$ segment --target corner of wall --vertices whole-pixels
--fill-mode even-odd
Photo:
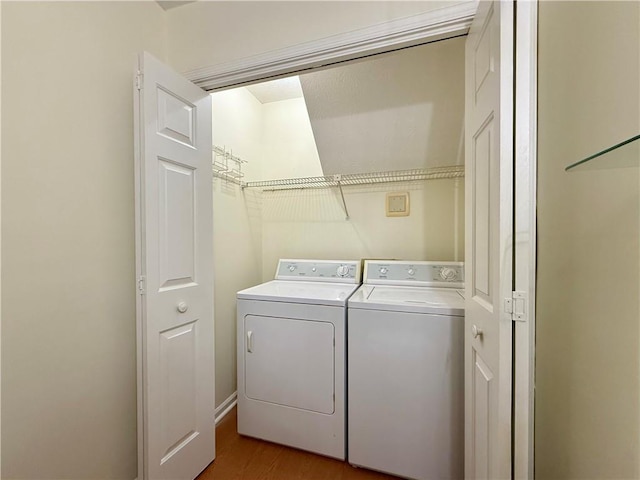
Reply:
[[[1,120],[2,116],[1,113],[2,109],[1,108],[2,99],[1,90],[2,67],[1,55],[2,47],[1,43],[2,35],[2,11],[3,7],[1,2],[0,4],[0,252],[2,251],[1,244],[2,246],[2,230],[1,226],[2,224],[1,220],[2,202],[1,186],[2,184],[1,178],[2,166],[2,141],[1,137],[2,127]],[[1,357],[2,359],[1,350],[2,338],[1,334],[2,322],[2,295],[1,290],[2,266],[1,268],[2,256],[0,253],[0,432],[1,430],[1,401],[2,395],[1,390],[2,378]],[[0,437],[0,479],[2,476],[2,461],[1,434]]]

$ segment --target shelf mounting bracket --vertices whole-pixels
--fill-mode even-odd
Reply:
[[[349,220],[350,219],[348,211],[345,200],[341,182],[342,178],[341,174],[335,174],[333,177],[334,181],[336,181],[340,194],[343,205],[343,207],[345,214],[345,220]]]

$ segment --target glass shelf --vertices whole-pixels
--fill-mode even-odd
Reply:
[[[640,135],[637,135],[597,153],[574,163],[566,167],[564,171],[579,171],[593,169],[624,168],[625,167],[636,167],[640,166],[640,141]]]

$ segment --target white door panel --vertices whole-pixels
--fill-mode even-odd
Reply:
[[[474,471],[466,477],[477,479],[490,479],[489,462],[489,453],[491,442],[489,419],[488,414],[491,402],[490,396],[492,388],[491,382],[493,378],[491,371],[474,350],[472,353],[472,370],[473,384],[470,393],[473,397],[471,402],[473,406],[472,416],[473,434],[473,453],[474,457],[472,463]]]
[[[211,146],[211,105],[209,95],[144,52],[138,57],[139,89],[136,88],[137,178],[136,187],[137,219],[136,226],[139,285],[139,386],[139,445],[142,455],[139,479],[194,479],[215,457],[214,430],[213,299]]]
[[[503,308],[504,299],[511,296],[512,274],[511,252],[513,199],[512,186],[513,156],[513,8],[512,2],[481,2],[467,38],[466,53],[466,242],[465,361],[465,427],[465,477],[472,479],[501,479],[511,477],[511,425],[512,325]]]
[[[197,110],[196,106],[185,100],[176,96],[176,95],[160,86],[158,86],[158,133],[166,138],[177,141],[189,146],[195,146],[195,130],[196,120],[195,115]]]
[[[335,330],[333,323],[275,317],[248,315],[245,319],[245,393],[248,398],[325,414],[333,414],[335,410],[334,388],[335,376],[334,354]]]
[[[491,305],[491,272],[490,229],[491,221],[490,216],[491,176],[491,142],[493,138],[493,116],[490,116],[475,133],[472,139],[472,154],[474,163],[473,174],[474,183],[473,188],[474,194],[473,199],[474,209],[472,213],[474,218],[472,269],[473,274],[472,281],[472,295],[481,299]]]
[[[183,287],[196,283],[195,264],[195,241],[197,233],[194,215],[195,211],[195,176],[196,170],[189,166],[181,165],[164,160],[159,160],[159,226],[158,230],[160,246],[160,290]]]
[[[160,333],[161,385],[161,394],[164,401],[162,405],[162,418],[166,420],[166,425],[163,430],[162,449],[163,454],[161,464],[180,449],[183,442],[198,434],[197,429],[197,414],[195,398],[197,384],[196,373],[196,321],[164,332]]]

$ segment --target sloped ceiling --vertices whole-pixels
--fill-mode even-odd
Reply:
[[[400,170],[459,164],[464,163],[463,140],[464,114],[464,38],[457,38],[378,56],[343,66],[301,75],[300,80],[324,174],[373,172],[392,170]]]
[[[196,0],[187,1],[171,0],[157,0],[157,2],[164,10],[168,10],[170,9],[179,7],[190,3],[194,3]]]
[[[263,104],[303,97],[303,94],[298,76],[292,76],[271,81],[263,82],[245,87],[259,102]]]

